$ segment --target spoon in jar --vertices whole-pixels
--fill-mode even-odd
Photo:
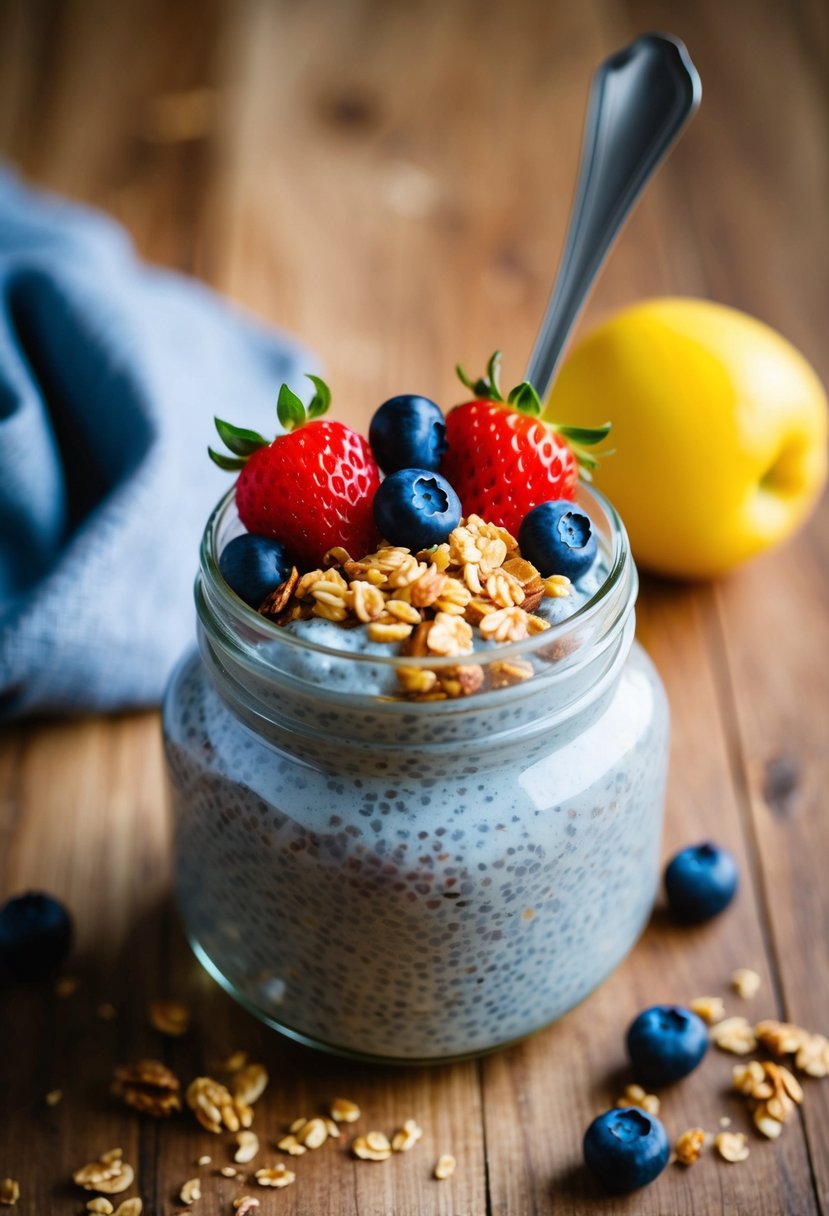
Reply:
[[[682,41],[671,36],[651,33],[642,36],[604,61],[596,71],[591,87],[576,191],[559,270],[525,376],[543,401],[549,390],[569,336],[582,309],[595,278],[624,223],[646,185],[699,105],[702,90],[700,78]]]

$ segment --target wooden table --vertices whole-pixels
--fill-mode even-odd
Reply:
[[[826,12],[818,2],[584,0],[574,3],[425,0],[406,4],[217,0],[169,5],[161,0],[7,0],[0,11],[0,146],[37,180],[108,209],[130,228],[143,255],[197,274],[323,353],[342,410],[363,424],[379,401],[407,386],[451,402],[455,359],[477,366],[497,344],[504,348],[507,380],[521,372],[553,275],[574,179],[588,79],[596,62],[640,31],[666,27],[685,37],[705,82],[703,109],[631,222],[596,291],[584,325],[622,303],[661,292],[706,295],[757,313],[796,342],[827,379],[826,214]],[[624,1082],[623,1030],[644,1004],[721,992],[735,1014],[745,1007],[727,988],[734,967],[756,967],[764,986],[747,1011],[825,1030],[829,1021],[829,938],[826,687],[829,674],[829,511],[826,505],[794,542],[714,586],[643,585],[638,630],[666,680],[675,726],[664,852],[710,834],[738,855],[744,881],[737,907],[711,927],[679,932],[658,913],[633,955],[588,1002],[532,1041],[482,1061],[422,1071],[372,1068],[326,1059],[267,1032],[215,988],[189,956],[171,911],[168,837],[157,713],[26,725],[6,730],[0,753],[0,887],[53,889],[73,907],[79,927],[78,992],[63,999],[34,990],[2,994],[0,1174],[21,1180],[21,1214],[80,1212],[70,1172],[117,1142],[135,1167],[146,1214],[178,1212],[181,1183],[204,1174],[201,1216],[228,1212],[238,1184],[210,1173],[230,1161],[229,1146],[185,1117],[165,1123],[134,1117],[107,1094],[114,1062],[159,1055],[187,1079],[241,1047],[268,1066],[272,1080],[255,1120],[263,1142],[337,1093],[359,1101],[365,1127],[390,1128],[415,1115],[426,1135],[415,1151],[382,1166],[356,1161],[332,1145],[299,1161],[296,1186],[260,1195],[265,1213],[480,1216],[607,1212],[800,1216],[829,1209],[829,1082],[808,1081],[805,1105],[775,1144],[752,1135],[749,1161],[729,1166],[709,1152],[691,1171],[672,1165],[653,1187],[627,1201],[603,1197],[580,1169],[580,1138],[591,1117],[617,1097]],[[696,1123],[715,1133],[723,1115],[747,1127],[745,1110],[728,1089],[733,1058],[716,1052],[693,1077],[663,1095],[663,1118],[673,1136]],[[183,1042],[162,1041],[144,1020],[148,998],[180,995],[196,1009],[196,1031]],[[451,1181],[432,1181],[431,1165],[446,1150],[459,1161]],[[48,1107],[43,1095],[59,1087],[63,1101]],[[196,1157],[212,1151],[213,1167],[195,1167]],[[98,1016],[102,1001],[115,1005],[115,1018]]]

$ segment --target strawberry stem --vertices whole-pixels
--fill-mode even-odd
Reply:
[[[307,409],[297,394],[293,392],[287,384],[281,384],[277,402],[277,416],[285,432],[289,432],[301,426],[307,421],[318,418],[327,412],[331,402],[331,391],[323,379],[312,374],[306,374],[316,389]],[[256,451],[269,445],[270,441],[257,432],[236,426],[215,416],[214,421],[218,434],[233,456],[227,456],[208,447],[209,457],[221,468],[227,471],[236,471],[243,468],[248,458]]]

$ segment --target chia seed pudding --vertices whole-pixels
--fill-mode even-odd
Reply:
[[[166,750],[173,793],[177,895],[185,930],[197,954],[220,983],[257,1015],[291,1036],[340,1053],[400,1062],[441,1061],[495,1049],[557,1019],[598,985],[630,951],[649,915],[657,885],[668,736],[667,706],[657,674],[633,638],[636,577],[623,526],[600,494],[582,488],[579,495],[600,530],[600,557],[567,599],[549,599],[536,610],[551,622],[548,631],[512,644],[484,647],[451,662],[487,664],[513,658],[532,663],[532,679],[458,699],[415,703],[394,697],[396,657],[359,628],[347,630],[324,620],[297,621],[280,630],[235,599],[219,577],[216,556],[238,526],[230,495],[207,526],[197,589],[200,652],[182,662],[171,682],[165,707]]]

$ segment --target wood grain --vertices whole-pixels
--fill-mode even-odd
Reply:
[[[506,378],[519,377],[550,285],[569,206],[589,77],[598,60],[645,28],[671,28],[686,39],[705,82],[701,114],[644,199],[605,271],[581,325],[636,297],[667,292],[708,295],[759,314],[794,340],[827,378],[825,253],[827,24],[819,4],[588,0],[578,5],[424,0],[404,6],[361,0],[213,0],[196,6],[96,0],[10,0],[0,11],[0,147],[44,184],[103,207],[127,224],[144,256],[197,273],[323,354],[341,416],[363,425],[381,399],[408,387],[452,401],[454,361],[478,365],[497,344],[505,350]],[[428,1070],[366,1068],[318,1055],[267,1032],[218,991],[188,953],[172,909],[157,715],[16,726],[0,741],[0,890],[42,885],[64,897],[78,916],[80,990],[70,999],[30,990],[2,993],[0,1088],[0,1170],[22,1180],[21,1212],[77,1212],[70,1171],[117,1141],[135,1164],[146,1213],[177,1212],[180,1184],[202,1172],[204,1216],[228,1211],[239,1186],[210,1172],[229,1161],[229,1145],[185,1118],[162,1125],[132,1118],[107,1093],[113,1063],[146,1055],[161,1057],[187,1078],[244,1047],[273,1077],[256,1118],[265,1160],[285,1123],[342,1093],[359,1101],[368,1124],[389,1131],[410,1115],[425,1127],[425,1143],[388,1167],[352,1161],[338,1144],[301,1159],[301,1184],[263,1200],[263,1209],[342,1216],[539,1216],[609,1212],[799,1216],[829,1210],[829,1085],[811,1082],[802,1116],[774,1146],[754,1138],[748,1163],[729,1167],[709,1155],[689,1172],[673,1166],[651,1188],[627,1201],[602,1197],[579,1167],[582,1129],[625,1086],[623,1028],[642,1005],[719,991],[735,1013],[743,1007],[726,986],[734,966],[755,966],[764,983],[748,1014],[783,1016],[825,1031],[829,1006],[826,773],[829,513],[825,507],[802,537],[712,589],[643,582],[638,632],[659,666],[671,699],[674,727],[665,851],[710,834],[735,850],[744,876],[739,903],[711,927],[679,933],[658,910],[635,954],[585,1004],[535,1039],[481,1062]],[[728,1088],[732,1058],[714,1052],[697,1074],[663,1095],[668,1132],[745,1118]],[[165,1042],[145,1023],[145,1001],[158,995],[184,996],[199,1013],[191,1037]],[[429,1168],[443,1150],[459,1158],[452,1181],[435,1184]],[[59,1086],[65,1098],[48,1108],[42,1095]],[[100,1002],[114,1002],[117,1017],[101,1020]]]

